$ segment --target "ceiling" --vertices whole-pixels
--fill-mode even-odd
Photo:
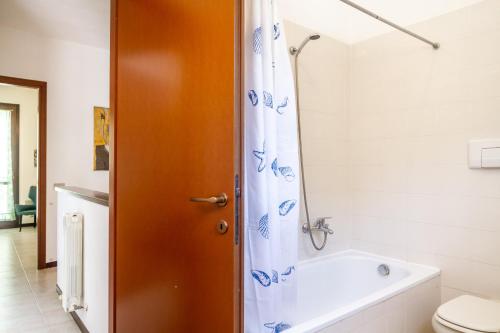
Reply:
[[[0,25],[6,27],[43,35],[47,37],[72,41],[101,48],[109,48],[109,34],[110,0],[0,0]]]
[[[394,29],[380,22],[337,0],[278,0],[280,12],[283,18],[291,21],[349,44],[354,43],[394,30]],[[354,2],[399,25],[406,26],[432,18],[482,1],[483,0],[353,0]]]
[[[110,0],[0,0],[0,25],[20,30],[41,34],[47,37],[67,40],[102,48],[109,48],[109,32]],[[390,27],[346,5],[338,0],[278,0],[281,13],[284,18],[347,43],[353,43],[363,40],[391,31]],[[401,25],[405,26],[431,18],[481,1],[483,0],[354,0],[360,5],[376,13]]]

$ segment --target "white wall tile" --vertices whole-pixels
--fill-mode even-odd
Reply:
[[[325,249],[321,252],[316,251],[312,246],[308,235],[301,232],[301,225],[306,221],[303,206],[301,210],[301,220],[298,226],[299,230],[299,258],[304,259],[351,248],[350,197],[349,193],[348,124],[347,104],[348,100],[349,58],[349,49],[347,45],[330,38],[323,36],[318,40],[310,43],[303,51],[299,59],[299,71],[303,141],[304,167],[311,220],[324,216],[333,217],[328,222],[335,232],[329,239]],[[313,32],[290,22],[285,22],[288,46],[297,45]],[[320,245],[322,235],[316,235]]]
[[[498,277],[500,266],[500,170],[470,170],[467,165],[467,141],[476,138],[500,137],[500,44],[493,41],[500,39],[500,14],[498,1],[484,1],[478,4],[413,26],[412,30],[419,31],[439,41],[442,47],[437,51],[424,46],[420,48],[396,32],[374,38],[354,45],[351,50],[351,71],[349,109],[349,127],[353,229],[353,246],[360,249],[390,255],[417,262],[439,266],[443,271],[443,286],[448,300],[455,290],[491,297],[499,297],[500,281]],[[394,237],[401,237],[405,246],[399,246]],[[383,223],[396,220],[397,224]]]
[[[321,43],[309,45],[301,61],[301,84],[305,115],[304,119],[306,167],[310,201],[315,213],[334,216],[338,230],[325,254],[350,247],[379,254],[436,266],[442,269],[443,301],[465,292],[491,298],[500,298],[500,170],[470,170],[467,165],[467,144],[470,139],[500,137],[500,44],[496,42],[500,37],[500,1],[486,0],[475,5],[414,25],[411,29],[439,41],[442,47],[437,51],[398,32],[382,35],[349,47],[329,38],[321,38]],[[287,22],[287,32],[291,44],[298,44],[309,32],[305,29]],[[301,237],[301,259],[322,254],[312,250],[308,238]]]

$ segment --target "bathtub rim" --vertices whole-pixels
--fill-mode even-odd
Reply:
[[[385,288],[379,290],[345,306],[298,324],[285,332],[290,333],[304,333],[315,332],[328,327],[357,314],[375,305],[380,304],[387,300],[403,293],[417,286],[425,283],[441,275],[441,270],[437,267],[415,263],[395,258],[374,254],[359,250],[349,249],[326,255],[300,261],[297,265],[298,269],[321,261],[334,260],[338,258],[345,257],[364,258],[364,259],[380,261],[393,265],[397,265],[410,271],[410,275]]]

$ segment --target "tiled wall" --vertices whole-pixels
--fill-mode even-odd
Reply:
[[[308,236],[299,231],[299,254],[301,259],[349,248],[351,237],[351,226],[349,213],[348,162],[348,154],[347,149],[348,137],[347,124],[348,126],[347,110],[349,63],[349,46],[322,35],[320,40],[310,42],[302,52],[299,58],[300,84],[302,116],[304,163],[309,201],[309,207],[312,219],[322,216],[328,216],[332,217],[331,223],[335,230],[335,241],[330,240],[324,250],[320,252],[313,249]],[[312,32],[304,28],[290,22],[285,22],[288,45],[297,46]],[[306,221],[302,210],[301,222]],[[295,58],[291,57],[292,65]]]
[[[464,292],[500,299],[500,170],[470,170],[467,165],[467,141],[474,138],[500,138],[500,0],[486,0],[478,4],[414,25],[411,29],[441,43],[438,51],[399,32],[390,33],[350,46],[338,42],[325,36],[306,47],[301,56],[300,78],[303,113],[305,166],[312,216],[332,216],[336,235],[329,240],[325,254],[350,247],[442,268],[443,301]],[[285,23],[289,45],[298,45],[310,32],[292,23]],[[308,239],[300,233],[300,259],[319,254],[310,247]]]
[[[351,50],[349,127],[353,224],[353,247],[360,249],[439,267],[442,271],[443,300],[467,292],[500,299],[500,170],[470,170],[467,164],[467,141],[474,138],[500,138],[500,0],[489,0],[415,25],[411,29],[441,43],[441,48],[437,51],[399,32],[391,33],[354,45]]]

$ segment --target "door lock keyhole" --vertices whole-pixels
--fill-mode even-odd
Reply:
[[[227,231],[229,227],[227,222],[223,220],[220,220],[217,224],[217,230],[219,233],[220,234],[225,234]]]

